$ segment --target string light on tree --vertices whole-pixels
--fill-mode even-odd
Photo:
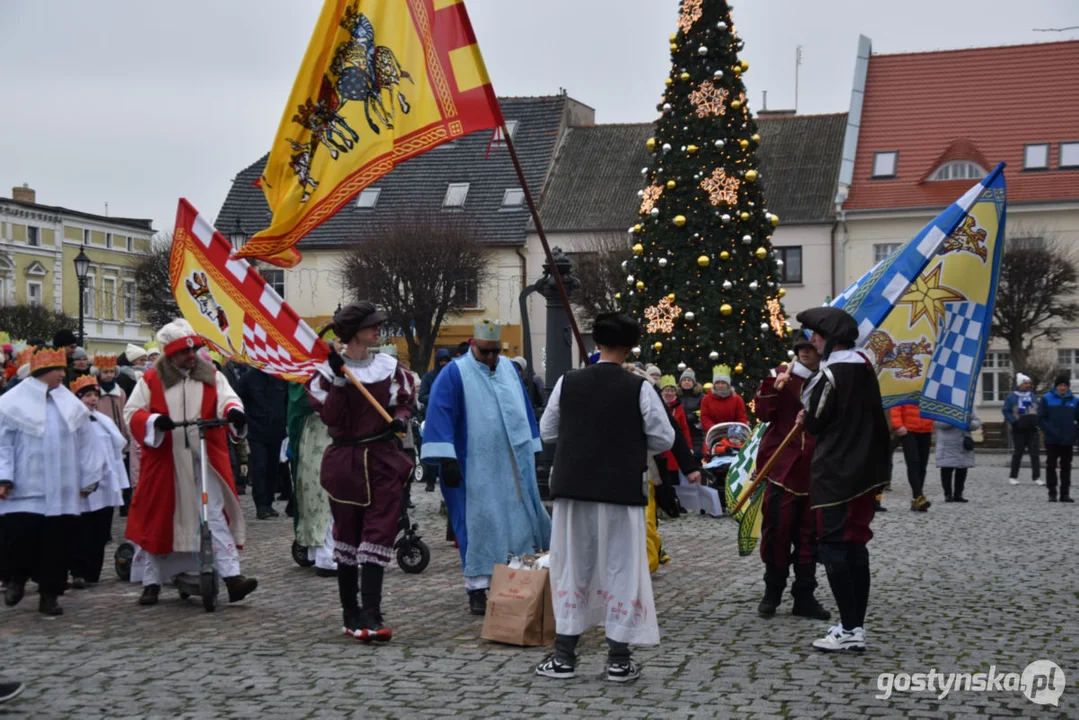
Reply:
[[[644,314],[647,321],[647,330],[648,334],[667,333],[673,332],[675,320],[682,314],[682,309],[673,303],[665,296],[654,306],[645,309]]]
[[[696,109],[697,118],[717,117],[725,114],[727,110],[727,100],[730,93],[727,89],[715,86],[711,80],[705,80],[689,96],[690,101]]]
[[[657,184],[653,184],[642,191],[642,200],[639,212],[641,214],[648,214],[653,208],[656,202],[663,193],[663,187]]]
[[[709,200],[712,205],[717,206],[722,203],[733,205],[737,203],[737,193],[741,183],[736,177],[728,177],[723,168],[716,168],[709,177],[700,182],[700,188],[709,194]]]

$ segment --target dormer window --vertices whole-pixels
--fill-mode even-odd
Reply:
[[[512,119],[508,120],[505,120],[505,126],[511,140],[515,139],[515,133],[518,126],[518,120]],[[495,129],[494,144],[504,140],[503,132],[501,127]]]
[[[504,208],[516,208],[524,204],[525,197],[523,189],[517,188],[505,190],[501,206]]]
[[[964,160],[952,160],[941,165],[929,178],[930,181],[940,181],[962,179],[979,179],[986,176],[987,172],[977,164],[973,162]]]
[[[449,183],[446,194],[444,198],[443,207],[451,208],[452,207],[463,207],[466,200],[470,183]]]
[[[365,188],[359,195],[356,202],[356,207],[361,208],[369,209],[375,207],[380,193],[380,188]]]
[[[872,178],[894,178],[896,174],[898,151],[879,151],[874,153],[872,173]]]
[[[1048,169],[1049,165],[1049,143],[1039,143],[1037,144],[1026,144],[1024,150],[1024,170],[1041,170]]]
[[[1061,142],[1059,148],[1059,157],[1058,166],[1063,169],[1066,168],[1079,168],[1079,142]]]

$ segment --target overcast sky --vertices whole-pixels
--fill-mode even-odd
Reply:
[[[0,0],[0,196],[25,182],[38,191],[38,202],[91,212],[125,216],[152,218],[157,229],[172,229],[177,197],[186,196],[203,212],[216,217],[235,173],[261,156],[271,143],[322,0]],[[752,65],[745,78],[753,111],[760,108],[762,91],[767,90],[769,108],[793,106],[795,47],[803,45],[799,101],[801,114],[847,111],[858,35],[869,35],[877,54],[1079,38],[1079,31],[1049,33],[1032,30],[1079,25],[1079,0],[907,0],[901,4],[850,0],[743,0],[735,2],[734,21],[746,45],[742,57]],[[596,108],[597,123],[651,121],[669,68],[668,35],[676,29],[677,0],[466,0],[495,88],[500,95],[550,95],[565,87],[571,96]],[[987,104],[1007,102],[1008,88],[988,97]]]

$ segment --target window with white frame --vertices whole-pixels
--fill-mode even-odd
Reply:
[[[36,247],[40,246],[40,228],[33,226],[27,226],[27,242],[28,246]]]
[[[42,283],[37,281],[27,281],[27,304],[31,306],[41,306],[43,296],[42,287]]]
[[[902,243],[877,243],[873,245],[873,260],[874,266],[882,262],[899,249]]]
[[[447,188],[446,194],[444,200],[443,207],[463,207],[465,203],[469,189],[471,183],[450,183]]]
[[[90,244],[91,235],[91,231],[88,229],[83,229],[83,244],[86,245]]]
[[[1079,168],[1079,141],[1063,142],[1059,144],[1059,151],[1058,168]]]
[[[872,177],[877,178],[896,177],[898,151],[879,151],[874,153],[872,172]]]
[[[137,321],[138,317],[138,305],[137,286],[135,280],[125,280],[124,285],[123,308],[124,306],[124,320],[129,321]]]
[[[986,176],[987,172],[977,164],[973,162],[964,160],[955,160],[944,163],[929,178],[930,181],[939,181],[961,179],[979,179]]]
[[[982,365],[981,375],[982,395],[982,401],[986,403],[1002,403],[1013,388],[1013,381],[1010,354],[1006,351],[989,351],[985,355]]]
[[[1024,169],[1031,170],[1048,169],[1049,165],[1049,143],[1038,143],[1024,145]]]
[[[109,249],[113,248],[113,234],[110,232],[106,232],[105,237],[105,247]]]
[[[380,188],[364,188],[357,198],[356,206],[360,208],[373,208],[375,207],[381,191]]]
[[[803,282],[802,271],[802,246],[793,246],[791,247],[774,247],[775,251],[779,259],[783,260],[783,264],[780,270],[780,275],[779,279],[781,283],[790,284],[799,284]]]
[[[505,120],[505,126],[510,140],[515,139],[515,135],[518,124],[518,120]],[[504,135],[501,127],[495,129],[494,142],[497,143],[503,141],[505,136]]]
[[[126,241],[126,248],[127,252],[134,252],[134,244],[135,238],[132,236],[127,236]]]
[[[9,295],[12,285],[12,279],[6,276],[0,276],[0,308],[9,305]]]
[[[505,190],[501,206],[504,208],[512,208],[521,207],[525,200],[525,195],[523,189],[519,188],[512,188]]]
[[[86,278],[83,293],[83,310],[86,317],[92,318],[96,316],[96,279],[94,274],[88,274]]]
[[[285,296],[285,271],[281,268],[268,268],[264,267],[259,270],[267,284],[270,285],[283,300]]]
[[[1063,371],[1068,371],[1072,377],[1079,377],[1079,349],[1058,349],[1057,354],[1057,362],[1058,370]]]
[[[104,277],[102,280],[102,309],[101,318],[105,320],[116,320],[117,300],[117,283],[116,278]]]

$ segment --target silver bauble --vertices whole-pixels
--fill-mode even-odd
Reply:
[[[721,219],[722,223],[727,224],[731,221],[731,217],[730,215],[725,213],[721,217]]]
[[[757,290],[759,286],[757,280],[756,282],[755,280],[750,283],[748,287],[752,290]]]
[[[770,327],[769,323],[765,322],[761,322],[760,329],[763,331],[767,331]]]
[[[727,23],[724,21],[720,21],[716,23],[717,30],[718,29],[722,31],[727,29]]]
[[[723,78],[724,74],[722,70],[717,70],[713,73],[713,77],[718,80]]]
[[[633,347],[632,349],[632,353],[636,356],[640,356],[641,352],[641,348],[639,346],[637,347]]]
[[[728,291],[732,289],[733,285],[732,281],[726,280],[725,280],[722,285],[723,289]]]
[[[632,285],[634,284],[636,280],[634,276],[632,275],[628,275],[626,279],[626,281],[628,285]]]
[[[663,107],[663,111],[670,111],[672,107],[670,103],[666,103],[661,107]]]
[[[658,260],[658,264],[660,268],[664,268],[668,265],[668,260],[665,258],[661,258]]]
[[[621,263],[621,267],[623,271],[627,271],[628,267],[628,261],[624,261]]]
[[[712,351],[709,355],[709,359],[714,362],[718,360],[720,356],[719,356],[718,352],[714,351]]]
[[[659,215],[659,209],[654,207],[650,210],[650,214],[653,218]]]
[[[672,148],[672,147],[669,143],[665,143],[661,146],[664,153],[665,153],[669,152]]]
[[[677,366],[678,371],[681,372],[685,371],[685,370],[687,366],[683,361],[683,363],[679,363]]]
[[[706,56],[708,53],[708,49],[707,47],[703,45],[699,47],[697,51],[698,55],[702,56]]]
[[[753,241],[752,235],[747,234],[742,237],[742,242],[745,244],[751,244]]]
[[[648,167],[644,167],[640,171],[642,175],[647,175],[649,169]]]
[[[726,144],[724,139],[718,139],[714,141],[714,146],[718,149],[722,149],[725,145]]]
[[[687,312],[686,312],[684,316],[687,321],[692,321],[695,319],[695,315],[696,314],[691,311]],[[685,368],[680,368],[683,369]]]

